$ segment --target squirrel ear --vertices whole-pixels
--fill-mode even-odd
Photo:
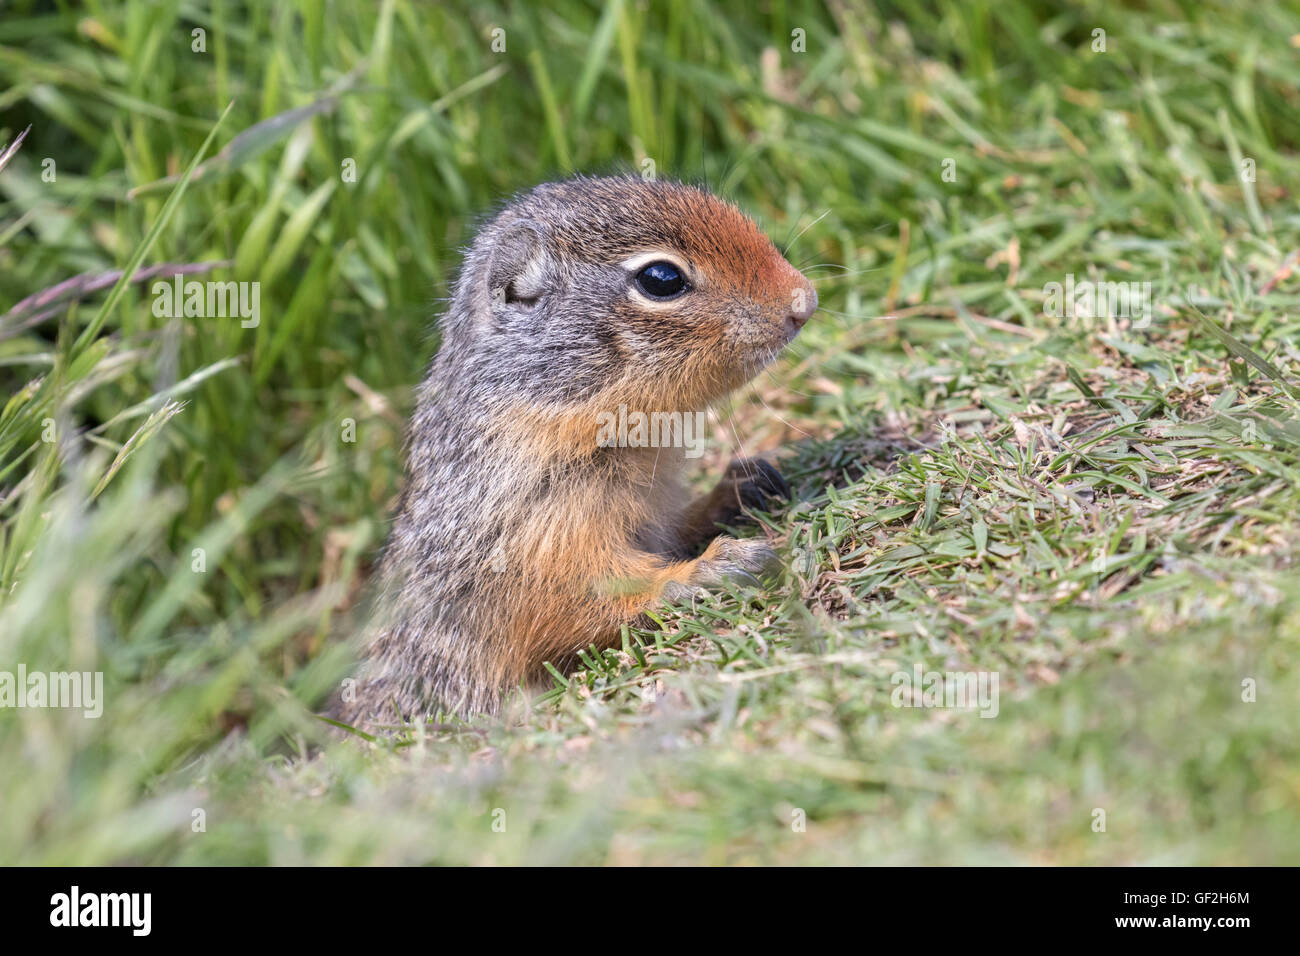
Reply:
[[[487,271],[489,291],[494,303],[534,303],[546,289],[546,273],[542,227],[530,220],[519,220],[506,227],[494,240]]]

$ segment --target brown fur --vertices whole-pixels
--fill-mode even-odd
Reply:
[[[382,611],[375,623],[362,681],[337,707],[338,716],[353,723],[388,723],[438,712],[496,712],[505,690],[544,676],[543,661],[564,670],[582,648],[616,646],[621,628],[653,606],[731,577],[757,575],[776,558],[764,541],[716,537],[718,521],[732,518],[757,489],[762,497],[782,484],[770,466],[736,461],[713,494],[691,505],[684,494],[682,448],[601,447],[597,417],[622,405],[642,413],[702,411],[753,376],[791,339],[816,306],[815,291],[749,219],[732,206],[695,187],[616,176],[544,184],[514,200],[483,228],[470,249],[442,325],[443,343],[420,390],[410,435],[409,480],[384,561]],[[628,259],[654,253],[685,267],[693,288],[669,303],[639,293]]]

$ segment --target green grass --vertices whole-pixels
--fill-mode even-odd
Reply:
[[[53,709],[0,709],[0,861],[24,863],[564,863],[569,862],[1300,863],[1300,315],[1300,13],[1293,4],[984,2],[547,4],[133,2],[42,5],[16,0],[0,22],[0,147],[33,127],[0,175],[0,670],[103,670],[107,698],[101,719]],[[797,499],[742,532],[769,534],[788,560],[782,582],[674,608],[502,722],[433,726],[378,748],[333,738],[312,711],[353,667],[349,649],[400,481],[403,422],[435,340],[430,323],[477,217],[511,192],[571,170],[647,169],[703,179],[747,208],[815,281],[824,307],[781,362],[723,408],[707,465],[714,473],[735,451],[777,453]],[[211,278],[261,282],[260,320],[155,317],[149,283],[81,280],[63,307],[2,314],[20,300],[82,274],[187,263]],[[999,714],[892,706],[893,674],[924,669],[998,673]],[[1151,321],[1059,316],[1046,287],[1067,278],[1151,283]]]

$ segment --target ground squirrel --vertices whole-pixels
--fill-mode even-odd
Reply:
[[[408,440],[408,480],[382,564],[383,594],[361,677],[336,711],[347,723],[393,723],[439,711],[463,714],[497,711],[505,691],[544,676],[543,661],[563,670],[588,646],[617,647],[622,627],[648,609],[728,578],[753,576],[771,568],[776,557],[765,541],[718,536],[720,523],[788,488],[774,468],[756,459],[734,459],[715,491],[689,504],[681,480],[687,449],[602,437],[600,423],[638,413],[668,427],[702,411],[753,377],[795,336],[817,307],[816,290],[737,207],[691,185],[619,176],[549,182],[515,198],[481,229],[466,256],[440,327],[441,345],[420,388]]]

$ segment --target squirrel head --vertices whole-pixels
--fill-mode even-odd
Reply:
[[[731,204],[693,186],[627,175],[548,182],[514,199],[480,231],[470,249],[443,326],[444,346],[476,371],[475,380],[549,402],[620,401],[649,410],[701,408],[749,380],[792,340],[817,307],[816,291],[750,219]]]

